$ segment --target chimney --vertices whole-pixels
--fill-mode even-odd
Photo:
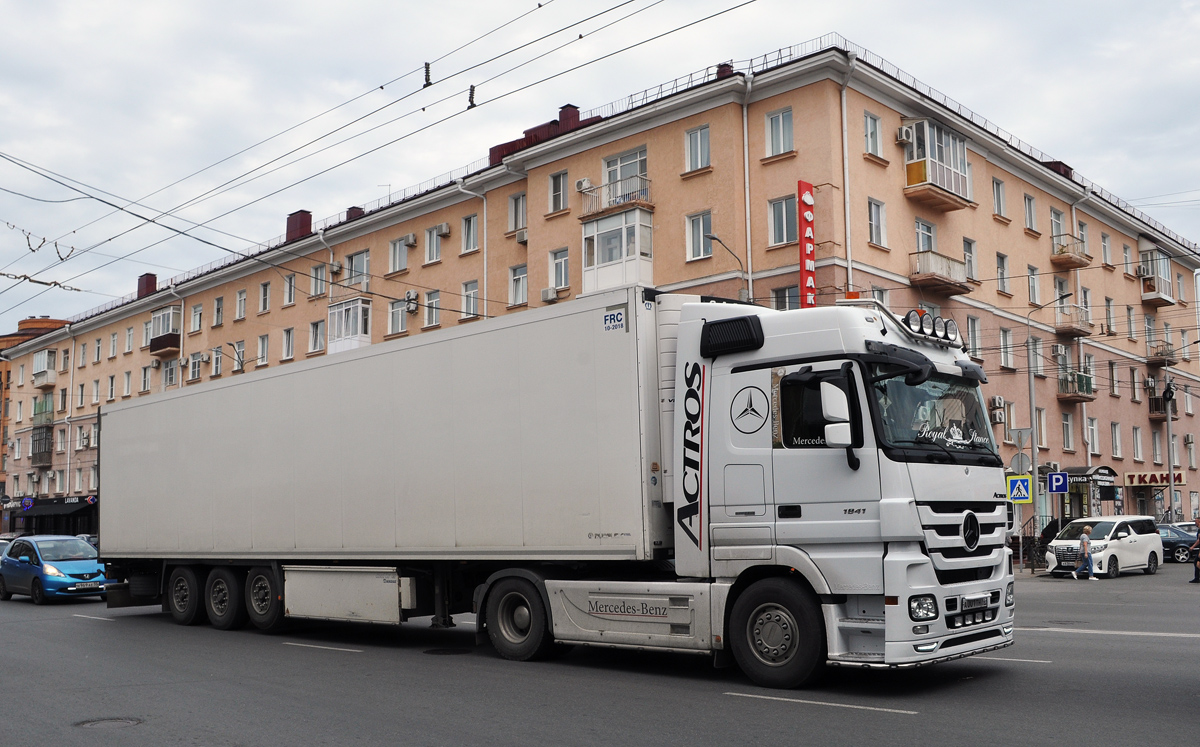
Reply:
[[[287,219],[287,227],[285,240],[289,242],[312,234],[312,216],[310,211],[304,210],[300,210],[289,215]]]
[[[137,298],[141,298],[156,292],[157,288],[157,279],[155,273],[146,273],[138,277],[137,294]]]
[[[561,107],[558,119],[560,132],[566,132],[575,129],[579,124],[579,108],[571,104],[566,104]]]
[[[346,220],[349,221],[363,216],[365,212],[363,208],[358,206],[353,206],[346,209]]]
[[[717,79],[721,79],[732,76],[734,73],[734,69],[731,63],[722,63],[717,66],[716,77]]]

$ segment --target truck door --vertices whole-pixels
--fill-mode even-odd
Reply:
[[[771,372],[772,474],[777,544],[803,547],[810,555],[834,553],[833,549],[820,550],[820,545],[844,544],[836,553],[849,554],[842,560],[828,565],[845,569],[847,579],[856,577],[860,580],[852,584],[864,592],[878,584],[878,593],[882,593],[882,547],[879,524],[879,504],[881,493],[877,447],[870,419],[860,367],[844,359],[773,368]],[[822,383],[835,386],[847,395],[852,446],[848,448],[832,448],[826,444],[826,421],[822,408]],[[841,574],[822,567],[823,573]]]

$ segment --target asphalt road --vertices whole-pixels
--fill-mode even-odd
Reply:
[[[806,690],[776,691],[756,688],[735,669],[714,670],[708,658],[576,648],[549,662],[517,663],[501,660],[488,645],[476,647],[469,619],[456,629],[435,631],[416,621],[400,628],[311,624],[279,634],[178,627],[155,608],[108,611],[101,602],[78,600],[38,608],[22,596],[0,604],[4,643],[0,650],[0,743],[12,745],[307,745],[386,744],[423,745],[772,744],[967,745],[988,744],[1194,744],[1200,720],[1200,584],[1190,586],[1191,567],[1168,564],[1154,578],[1137,573],[1095,582],[1023,577],[1017,581],[1017,644],[988,655],[916,670],[889,672],[831,670],[820,685]],[[88,721],[125,718],[130,725]]]

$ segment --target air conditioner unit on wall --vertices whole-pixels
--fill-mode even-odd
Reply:
[[[914,128],[909,125],[905,125],[898,128],[896,135],[896,140],[897,144],[909,144],[913,142],[915,138]]]
[[[528,244],[528,234],[527,229],[521,229],[515,232],[515,237],[516,241],[521,244]]]
[[[150,366],[154,369],[160,369],[162,364],[160,360],[156,359],[151,361]]]
[[[989,409],[1002,409],[1005,404],[1005,399],[1001,396],[997,395],[993,396],[989,399]]]
[[[1052,356],[1065,356],[1067,353],[1067,346],[1060,344],[1051,344],[1051,352]]]
[[[329,267],[329,271],[331,275],[337,275],[341,273],[343,266],[340,261],[335,261],[330,263]]]
[[[1156,382],[1154,378],[1150,377],[1146,377],[1143,382],[1144,389],[1152,391],[1156,388]]]
[[[447,222],[443,222],[434,227],[435,233],[440,237],[448,237],[450,234],[450,224]]]
[[[1047,472],[1056,472],[1060,471],[1061,466],[1059,462],[1053,461],[1048,461],[1043,465]]]
[[[544,288],[541,292],[541,300],[545,303],[553,303],[558,300],[557,289],[553,288]]]
[[[1186,434],[1184,437],[1184,444],[1194,444],[1195,440],[1195,436],[1192,434]]]
[[[1149,277],[1151,273],[1149,267],[1143,265],[1139,265],[1136,269],[1136,275],[1139,277]]]
[[[588,189],[592,188],[593,185],[589,178],[581,178],[576,181],[575,184],[576,191],[582,192]]]
[[[400,237],[399,241],[404,245],[411,248],[417,246],[417,241],[415,233],[409,233]]]
[[[1003,424],[1006,418],[1004,410],[994,410],[990,412],[990,419],[991,423],[996,424]]]

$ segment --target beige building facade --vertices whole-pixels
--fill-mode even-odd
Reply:
[[[1017,454],[1015,429],[1030,426],[1029,369],[1032,362],[1040,471],[1070,471],[1071,490],[1022,509],[1027,530],[1035,531],[1051,517],[1174,511],[1188,518],[1200,511],[1193,396],[1200,393],[1195,272],[1200,268],[1200,248],[1080,176],[840,36],[827,37],[739,65],[721,65],[587,113],[566,105],[555,119],[493,148],[486,163],[418,192],[349,211],[315,226],[304,210],[288,216],[288,233],[269,247],[166,281],[143,275],[137,293],[6,351],[6,358],[30,373],[7,392],[16,409],[8,443],[9,495],[47,506],[104,498],[96,459],[98,411],[107,404],[186,387],[451,327],[628,283],[734,299],[742,293],[758,303],[792,309],[807,295],[797,281],[806,242],[798,234],[798,212],[812,210],[816,304],[854,296],[873,296],[899,316],[915,306],[957,322],[972,356],[984,365],[996,439],[1006,463]],[[38,529],[95,531],[87,511]],[[1174,459],[1177,496],[1157,484]],[[812,207],[797,198],[800,180],[814,185]],[[1175,405],[1163,398],[1172,381]]]

